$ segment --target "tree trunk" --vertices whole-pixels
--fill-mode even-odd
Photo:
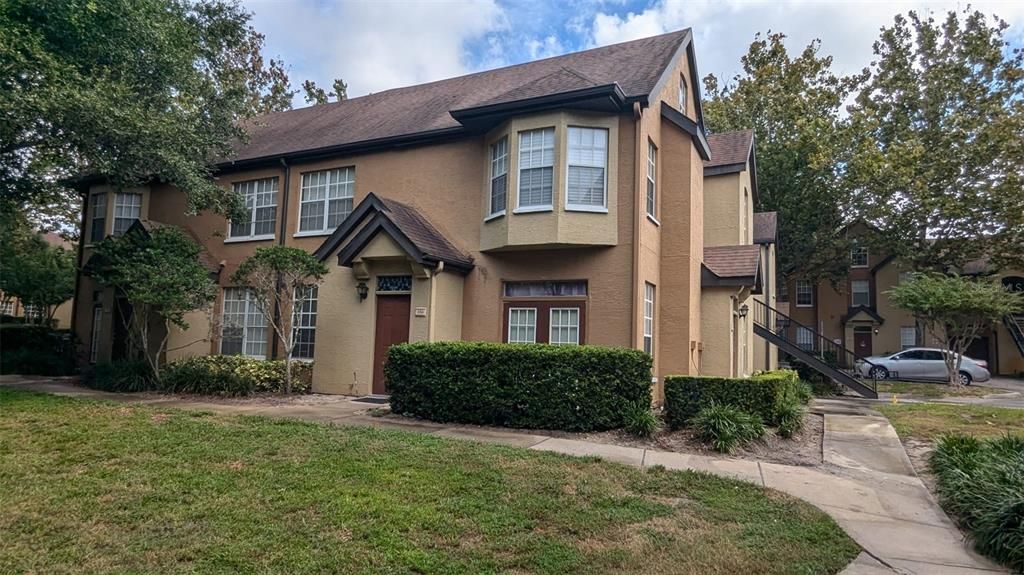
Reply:
[[[286,362],[285,385],[285,391],[286,395],[290,395],[292,386],[292,377],[291,372],[292,354],[290,348],[286,355],[285,362]]]

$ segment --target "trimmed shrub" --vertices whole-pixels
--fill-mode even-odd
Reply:
[[[700,410],[713,404],[731,406],[749,414],[756,415],[769,425],[778,425],[780,421],[780,407],[790,402],[805,404],[810,398],[796,372],[789,370],[778,370],[760,374],[749,378],[727,378],[703,376],[670,376],[665,378],[665,408],[669,425],[676,428],[685,426]]]
[[[164,392],[230,396],[239,396],[254,393],[279,393],[284,391],[285,379],[285,360],[262,360],[240,356],[210,355],[187,358],[166,364],[161,373],[160,389]],[[294,393],[308,393],[311,387],[312,363],[292,361],[292,388]]]
[[[930,467],[936,475],[939,498],[944,508],[952,514],[965,529],[978,551],[1006,565],[1016,572],[1024,572],[1024,436],[1007,434],[1002,437],[982,440],[958,434],[941,437],[930,459]]]
[[[90,371],[85,373],[82,383],[87,386],[104,391],[115,392],[137,392],[154,390],[157,386],[151,367],[145,360],[120,360],[112,362],[96,364]]]
[[[709,444],[717,451],[724,453],[729,453],[738,445],[763,437],[765,430],[764,425],[758,416],[747,413],[728,405],[712,404],[701,409],[692,419],[690,423],[697,431],[701,440]]]
[[[47,375],[56,376],[73,374],[76,368],[76,348],[74,336],[67,330],[57,330],[44,326],[29,324],[0,324],[0,373],[7,374],[38,375]]]
[[[658,431],[661,426],[661,422],[648,405],[639,404],[634,406],[627,412],[625,422],[624,429],[629,433],[639,437],[651,437]]]
[[[562,346],[535,344],[508,344],[457,342],[403,344],[391,347],[385,369],[393,412],[436,421],[575,431],[605,430],[625,426],[630,409],[651,403],[651,357],[638,350],[589,346]]]

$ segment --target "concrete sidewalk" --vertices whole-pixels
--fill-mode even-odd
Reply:
[[[21,380],[6,376],[0,379],[0,385],[68,396],[222,413],[299,419],[346,426],[365,426],[428,433],[443,437],[495,443],[578,456],[593,456],[637,467],[663,466],[668,469],[701,471],[734,478],[781,491],[806,500],[829,514],[865,551],[843,573],[847,575],[866,575],[886,573],[933,574],[980,574],[1007,573],[1002,568],[971,551],[960,532],[939,507],[916,474],[891,424],[867,405],[843,400],[817,400],[812,408],[825,417],[822,467],[801,467],[730,458],[718,458],[597,443],[536,433],[468,426],[447,425],[409,419],[375,417],[366,413],[373,405],[343,400],[320,404],[247,405],[245,401],[234,402],[104,393],[80,387],[69,381],[39,379]]]

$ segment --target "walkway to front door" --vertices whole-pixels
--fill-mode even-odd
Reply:
[[[409,337],[409,328],[411,304],[411,295],[407,294],[397,295],[390,295],[378,294],[376,298],[376,320],[374,354],[374,372],[372,390],[374,394],[387,394],[384,375],[384,364],[386,360],[388,348],[393,345],[407,342]]]

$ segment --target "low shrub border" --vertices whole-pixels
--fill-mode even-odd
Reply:
[[[115,392],[158,391],[162,392],[228,396],[242,396],[254,393],[280,393],[284,391],[285,379],[285,360],[263,360],[238,356],[209,355],[186,358],[169,363],[162,368],[159,378],[154,378],[147,362],[139,360],[119,361],[95,365],[83,379],[83,383],[94,388]],[[293,393],[308,393],[311,387],[312,375],[312,363],[292,361],[293,388]]]
[[[701,409],[714,405],[727,405],[759,417],[768,425],[777,426],[782,422],[782,417],[788,411],[782,406],[808,403],[810,395],[805,384],[801,382],[796,372],[789,369],[760,373],[749,378],[731,378],[700,376],[669,376],[665,378],[665,410],[667,423],[674,428],[685,427]]]
[[[7,374],[61,376],[74,373],[76,369],[76,341],[73,334],[68,330],[56,330],[47,326],[19,323],[5,323],[0,325],[0,373]]]
[[[464,342],[403,344],[391,347],[385,369],[393,412],[436,421],[573,431],[603,430],[622,427],[638,405],[651,405],[651,358],[639,350],[590,346],[557,346],[537,344],[507,344]]]
[[[950,434],[940,438],[931,457],[930,466],[937,479],[937,489],[942,506],[965,528],[978,551],[1002,563],[1018,573],[1024,573],[1024,476],[1024,435],[1009,435],[987,439],[981,439],[961,434]]]

